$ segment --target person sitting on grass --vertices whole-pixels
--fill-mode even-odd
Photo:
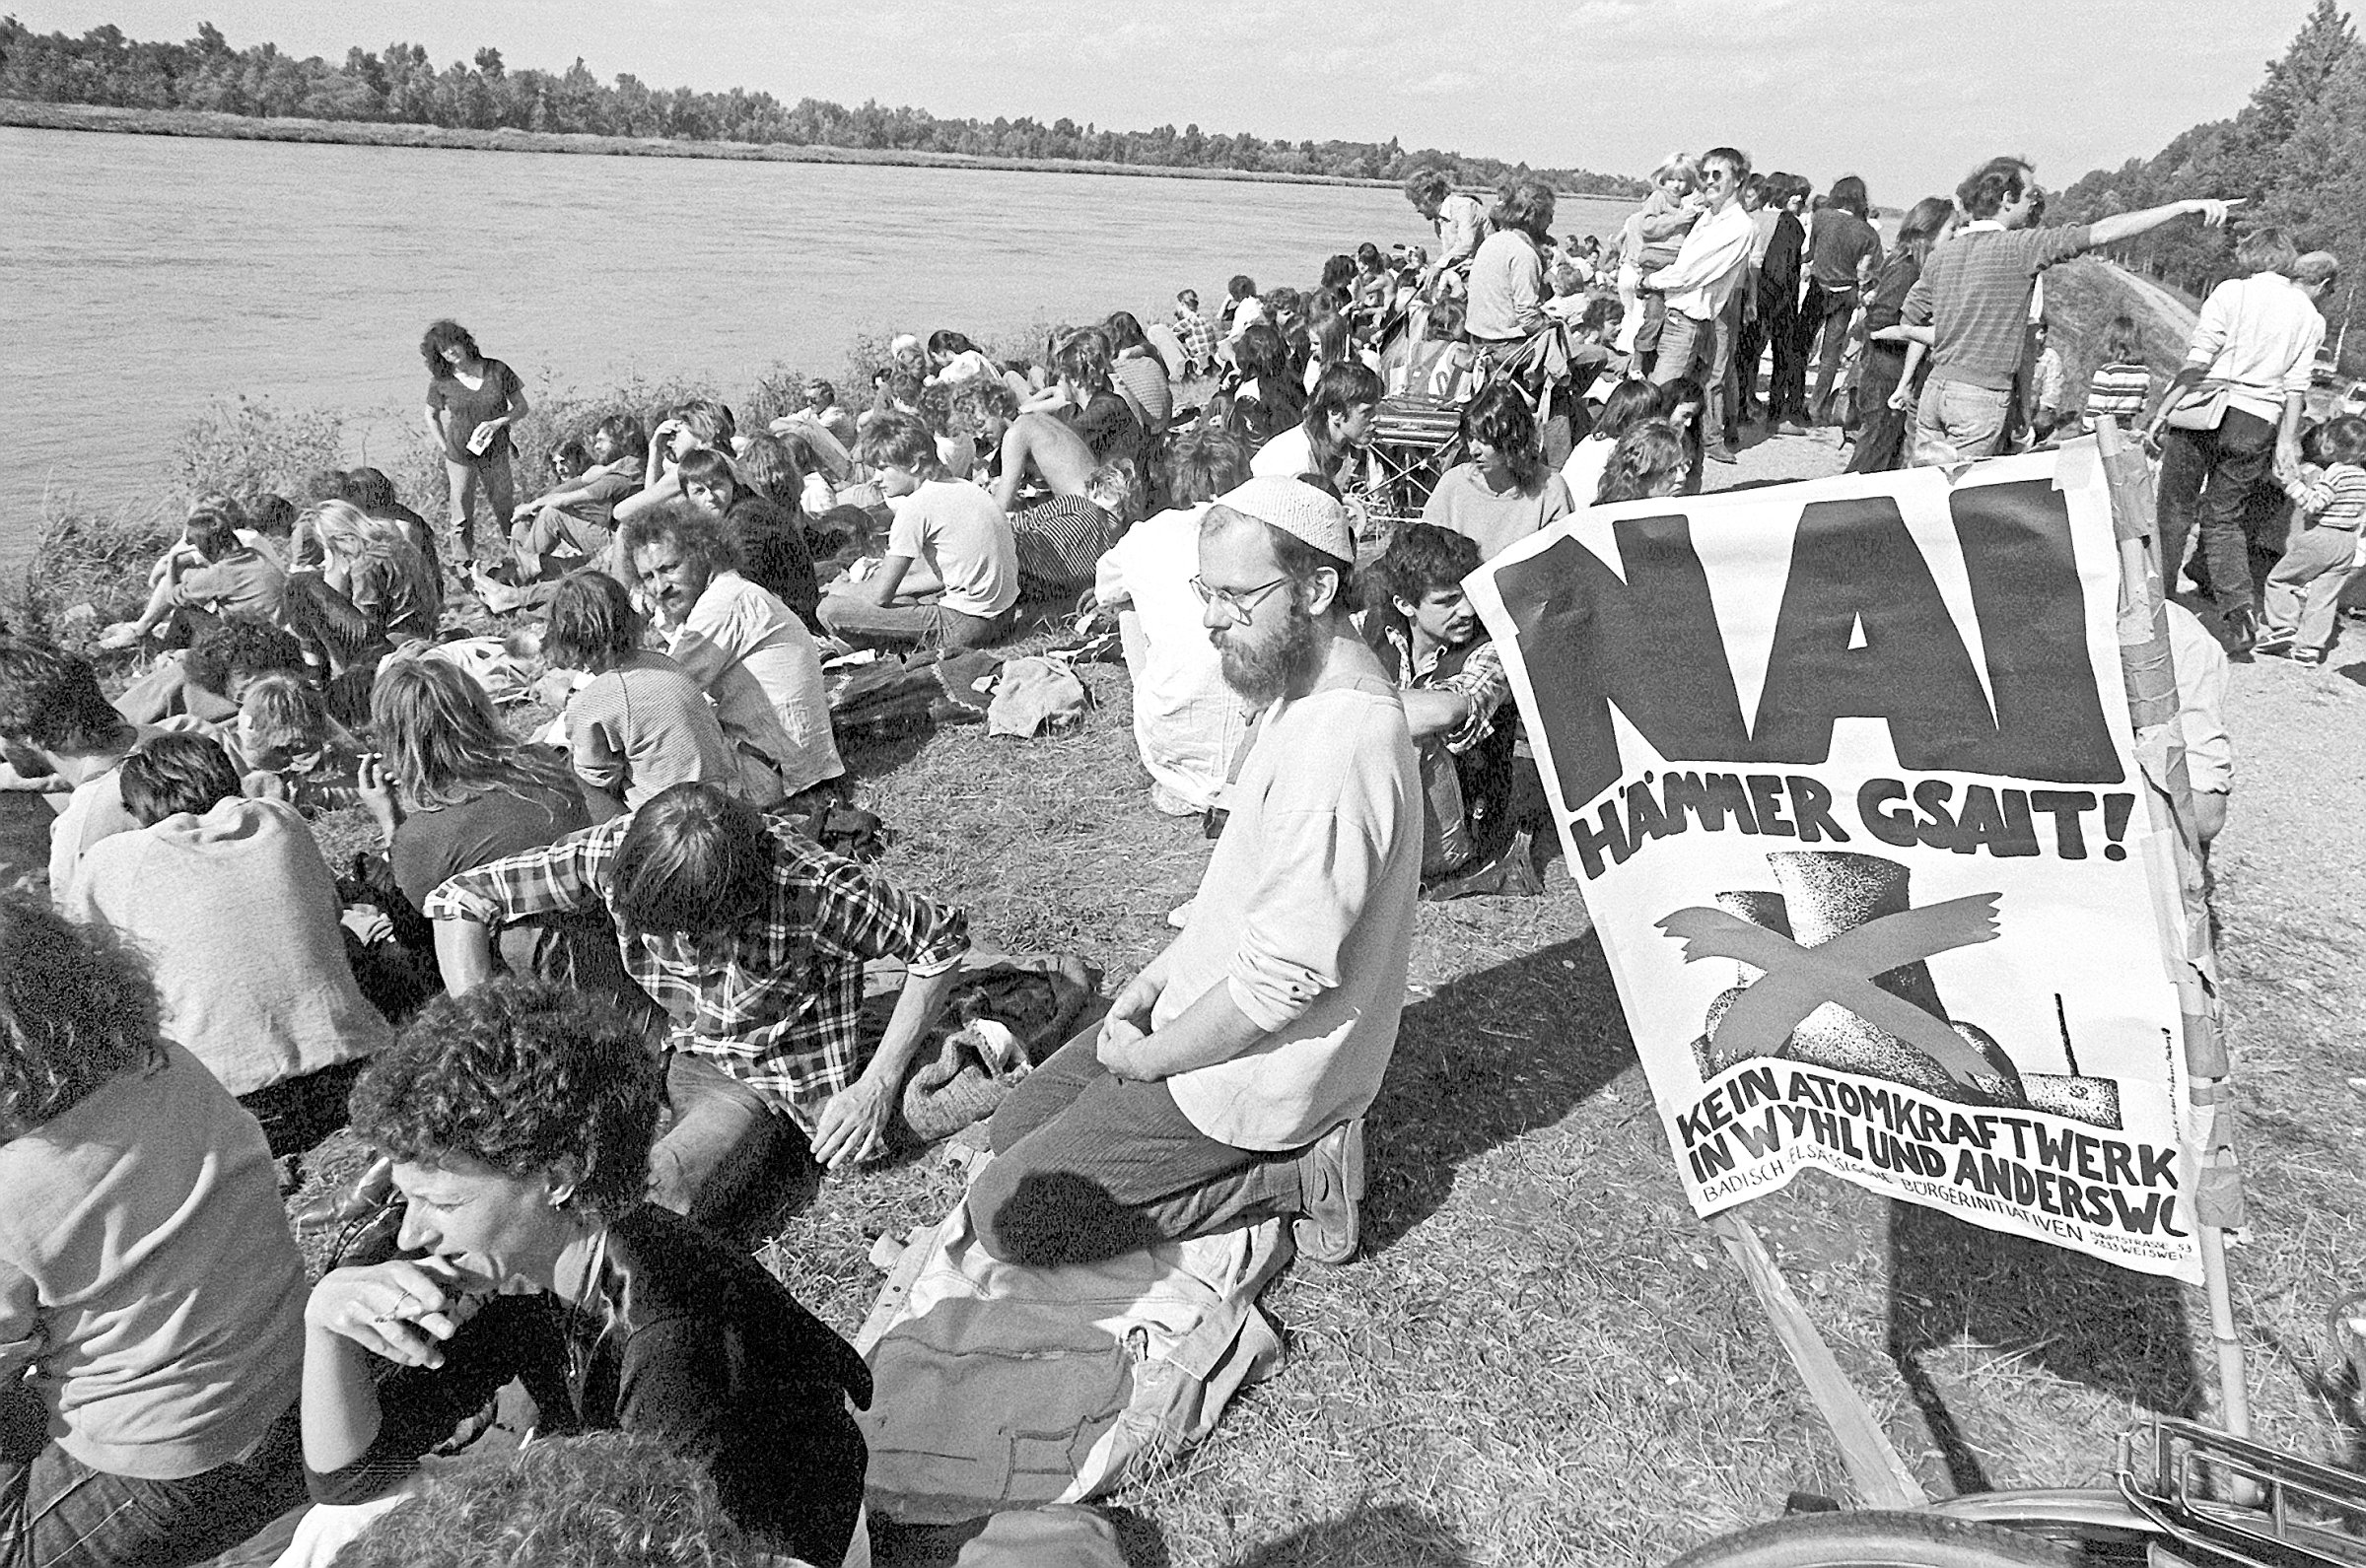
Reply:
[[[162,659],[114,699],[114,706],[130,723],[150,726],[180,715],[203,732],[219,733],[234,720],[247,685],[266,674],[282,673],[303,677],[308,673],[302,647],[290,633],[275,625],[235,620],[223,622],[200,633],[186,651]]]
[[[668,788],[644,807],[545,848],[504,857],[455,875],[426,899],[445,980],[453,993],[467,993],[491,976],[489,934],[518,919],[604,911],[628,972],[671,1019],[665,1086],[674,1121],[649,1162],[653,1200],[728,1236],[758,1238],[808,1189],[814,1163],[843,1170],[883,1152],[907,1068],[950,991],[969,941],[964,914],[897,890],[867,868],[824,852],[792,823],[705,784]],[[866,962],[903,959],[910,973],[875,1051],[858,1036]]]
[[[840,448],[850,452],[860,441],[854,414],[840,403],[833,384],[821,378],[811,378],[805,384],[803,390],[805,406],[784,416],[785,420],[811,424],[825,431]]]
[[[1098,329],[1088,327],[1070,336],[1055,356],[1054,365],[1063,401],[1056,414],[1083,439],[1096,464],[1119,458],[1140,460],[1146,436],[1144,424],[1124,395],[1117,391],[1113,381],[1114,357],[1108,337]]]
[[[1174,412],[1170,369],[1136,316],[1127,310],[1113,311],[1101,327],[1113,353],[1111,372],[1113,385],[1127,402],[1143,430],[1145,440],[1153,445],[1166,436]]]
[[[332,678],[358,669],[370,672],[396,643],[434,640],[443,608],[442,583],[396,522],[371,518],[347,502],[324,502],[300,520],[295,538],[300,559],[309,540],[317,539],[323,558],[319,569],[294,571],[286,581],[286,622],[306,648],[307,658]]]
[[[1197,290],[1186,288],[1177,292],[1170,319],[1172,329],[1183,348],[1185,360],[1183,374],[1193,377],[1215,375],[1218,364],[1216,329],[1201,311]]]
[[[1509,871],[1513,886],[1500,874],[1488,879],[1484,892],[1540,892],[1525,833],[1511,834],[1509,812],[1514,723],[1496,721],[1511,691],[1499,652],[1481,627],[1462,584],[1482,564],[1481,546],[1467,535],[1426,521],[1406,525],[1394,538],[1377,567],[1385,596],[1364,616],[1363,637],[1399,688],[1410,733],[1420,755],[1426,811],[1422,866],[1427,898],[1480,891],[1466,874],[1484,858],[1496,863],[1481,870]]]
[[[1121,460],[1097,467],[1084,497],[1058,497],[1009,517],[1022,597],[1032,600],[1072,598],[1091,583],[1097,561],[1126,530],[1136,485],[1131,463]]]
[[[978,462],[976,431],[956,426],[953,410],[956,395],[966,383],[933,383],[923,388],[917,400],[915,411],[937,440],[940,461],[950,475],[962,478],[973,478]]]
[[[381,669],[371,697],[370,728],[383,761],[364,761],[359,780],[363,803],[376,823],[388,860],[381,893],[414,919],[436,888],[456,874],[491,860],[542,848],[592,826],[581,787],[562,757],[550,748],[523,743],[507,729],[484,688],[449,660],[427,657],[396,657]],[[497,972],[532,976],[633,1005],[648,1005],[624,973],[612,932],[602,915],[532,916],[506,923],[495,936],[491,958]]]
[[[58,1568],[182,1568],[229,1550],[305,1498],[297,1414],[303,1351],[304,1263],[290,1235],[270,1154],[258,1125],[188,1050],[164,1037],[151,979],[128,939],[104,927],[75,925],[23,891],[0,891],[0,1557]]]
[[[1226,430],[1255,450],[1297,425],[1304,413],[1306,398],[1300,383],[1289,374],[1287,348],[1278,330],[1262,320],[1243,332],[1232,345],[1238,375],[1227,394],[1223,419]]]
[[[767,765],[790,796],[841,780],[845,770],[835,743],[818,649],[802,622],[775,595],[743,577],[736,541],[716,520],[676,511],[627,523],[618,543],[675,664],[705,691],[734,750]]]
[[[595,821],[636,809],[666,787],[681,782],[710,782],[766,807],[781,799],[781,782],[768,766],[735,753],[703,690],[671,658],[639,646],[643,623],[624,587],[603,573],[586,571],[562,579],[552,595],[543,641],[544,653],[554,666],[588,673],[592,678],[568,697],[563,717],[574,769]]]
[[[166,570],[139,618],[110,627],[98,642],[102,649],[118,650],[136,648],[161,627],[166,648],[185,648],[198,632],[224,618],[275,622],[281,618],[287,577],[279,565],[241,538],[236,518],[224,511],[205,510],[192,513],[185,526],[186,551],[174,550],[166,559]]]
[[[1637,424],[1619,438],[1606,461],[1593,503],[1598,506],[1628,501],[1678,495],[1683,489],[1693,457],[1690,443],[1674,424],[1663,418],[1653,418]]]
[[[611,514],[611,526],[620,529],[628,522],[654,513],[682,500],[678,462],[695,448],[706,447],[730,454],[736,432],[731,409],[717,401],[700,398],[683,403],[650,433],[641,490],[616,502]]]
[[[28,779],[56,778],[70,790],[51,825],[48,869],[50,897],[63,900],[90,848],[108,837],[140,827],[122,800],[119,769],[136,745],[154,730],[128,722],[104,698],[91,662],[42,641],[0,634],[0,756],[18,776]]]
[[[505,979],[431,1005],[360,1079],[353,1100],[357,1135],[388,1156],[403,1211],[395,1256],[328,1270],[306,1302],[302,1432],[306,1477],[316,1501],[346,1505],[373,1501],[411,1480],[420,1460],[515,1377],[536,1392],[543,1425],[558,1432],[639,1432],[708,1472],[727,1514],[773,1548],[830,1568],[843,1562],[861,1515],[867,1449],[850,1407],[869,1405],[871,1375],[856,1352],[743,1252],[648,1199],[648,1179],[661,1100],[661,1072],[634,1021],[613,1008],[535,982]]]
[[[401,503],[390,478],[378,468],[365,466],[345,471],[340,497],[371,517],[399,523],[412,544],[432,566],[440,567],[440,556],[434,529],[420,513]]]
[[[1315,473],[1340,490],[1356,481],[1357,463],[1370,439],[1372,423],[1384,390],[1378,374],[1353,359],[1327,367],[1315,386],[1296,428],[1281,433],[1257,449],[1252,461],[1253,476],[1292,478]]]
[[[981,403],[981,443],[999,440],[999,458],[990,493],[997,508],[1007,512],[1018,507],[1023,489],[1049,496],[1082,496],[1098,463],[1089,443],[1071,423],[1044,411],[1002,414],[998,403],[986,392]]]
[[[1535,420],[1524,394],[1511,381],[1497,380],[1481,391],[1461,411],[1461,434],[1470,458],[1446,470],[1424,507],[1423,521],[1448,528],[1475,541],[1484,560],[1493,558],[1510,545],[1549,526],[1575,509],[1566,482],[1545,460]]]
[[[276,800],[293,806],[309,820],[323,811],[359,806],[358,775],[361,753],[353,735],[331,717],[319,693],[298,676],[271,673],[253,681],[244,691],[230,736],[222,738],[241,774],[241,791],[248,797]]]
[[[787,605],[811,630],[818,630],[815,607],[819,592],[803,518],[794,506],[786,506],[760,493],[740,477],[737,464],[723,452],[703,447],[683,457],[680,469],[686,504],[696,512],[719,521],[737,544],[744,576]],[[778,447],[770,436],[758,438]]]
[[[1198,816],[1222,804],[1222,794],[1246,732],[1241,702],[1221,678],[1220,658],[1203,624],[1206,607],[1190,586],[1198,571],[1198,530],[1210,503],[1248,480],[1248,453],[1238,441],[1218,427],[1200,427],[1179,439],[1169,459],[1168,488],[1172,508],[1130,528],[1098,561],[1093,593],[1098,607],[1117,611],[1121,643],[1133,683],[1133,730],[1154,808],[1170,816]]]
[[[510,532],[513,577],[516,583],[542,581],[559,575],[550,558],[564,549],[594,564],[607,549],[613,534],[613,513],[618,504],[640,491],[643,482],[645,443],[637,418],[618,410],[602,417],[591,432],[587,449],[592,461],[581,473],[516,508]]]
[[[139,829],[94,844],[60,908],[72,919],[104,922],[134,941],[152,965],[166,1029],[262,1122],[274,1155],[305,1152],[343,1123],[344,1098],[359,1061],[392,1039],[385,1021],[361,992],[346,950],[337,889],[316,841],[293,806],[242,796],[238,771],[220,744],[203,736],[165,733],[145,740],[121,766],[122,798]]]
[[[1197,590],[1227,684],[1264,714],[1226,803],[1229,815],[1178,937],[1117,995],[1105,1022],[1074,1039],[1009,1091],[988,1125],[996,1158],[979,1172],[966,1200],[974,1232],[992,1257],[1030,1267],[1094,1261],[1277,1215],[1294,1215],[1297,1251],[1318,1261],[1346,1262],[1357,1250],[1363,1156],[1362,1122],[1392,1056],[1404,994],[1422,859],[1420,768],[1397,690],[1349,618],[1355,545],[1344,507],[1297,479],[1253,478],[1213,504],[1200,524]]]
[[[856,647],[977,648],[1001,641],[1010,631],[1020,591],[1012,528],[994,497],[972,483],[943,474],[933,438],[917,419],[891,415],[876,423],[863,441],[863,457],[875,468],[895,512],[883,558],[868,578],[836,585],[820,600],[819,617],[831,634]]]

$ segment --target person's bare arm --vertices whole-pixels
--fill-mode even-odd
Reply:
[[[914,558],[895,554],[883,556],[879,566],[870,576],[859,581],[851,582],[841,591],[860,601],[883,607],[892,603]]]
[[[1114,1018],[1105,1023],[1097,1044],[1097,1058],[1116,1076],[1142,1081],[1154,1081],[1237,1057],[1264,1039],[1266,1032],[1240,1010],[1227,985],[1214,985],[1171,1022],[1151,1035],[1130,1021]]]
[[[944,1007],[963,971],[955,963],[933,975],[907,974],[876,1053],[858,1078],[824,1105],[816,1120],[812,1148],[814,1160],[832,1170],[845,1168],[885,1149],[885,1132],[899,1106],[903,1080],[932,1024]]]
[[[1909,329],[1910,335],[1905,361],[1897,387],[1893,391],[1888,401],[1888,407],[1901,412],[1911,411],[1914,405],[1915,396],[1914,379],[1928,351],[1925,341],[1910,336],[1914,329]]]

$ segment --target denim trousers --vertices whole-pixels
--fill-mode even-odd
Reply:
[[[2002,436],[2012,398],[2010,389],[1995,389],[1958,381],[1944,381],[1934,378],[1925,383],[1917,404],[1912,446],[1912,461],[1917,465],[1939,465],[1979,459],[1994,454]]]
[[[720,1237],[752,1244],[770,1236],[772,1225],[811,1193],[817,1174],[808,1139],[794,1120],[777,1110],[752,1087],[727,1074],[711,1057],[676,1050],[667,1061],[666,1098],[672,1121],[651,1153],[651,1201],[696,1221]]]
[[[2333,644],[2338,602],[2356,571],[2352,566],[2360,536],[2357,526],[2345,528],[2315,526],[2295,531],[2285,553],[2265,580],[2263,622],[2268,633],[2293,639],[2297,648],[2326,651]]]
[[[2250,609],[2254,600],[2248,539],[2242,521],[2250,492],[2265,477],[2273,456],[2277,430],[2274,424],[2245,410],[2228,407],[2215,431],[2189,431],[2171,427],[2163,430],[2156,522],[2164,580],[2172,587],[2187,545],[2198,526],[2196,583],[2209,593],[2221,614]]]

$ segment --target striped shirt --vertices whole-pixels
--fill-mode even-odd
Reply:
[[[613,923],[628,973],[670,1017],[669,1048],[705,1056],[812,1134],[819,1110],[861,1070],[857,1031],[867,960],[900,957],[914,976],[941,975],[969,948],[965,914],[901,892],[853,861],[830,854],[779,819],[764,818],[771,876],[765,907],[739,927],[712,941],[633,929],[609,906],[618,850],[634,818],[628,814],[537,850],[495,860],[452,877],[427,898],[422,911],[431,920],[465,919],[495,927],[516,920],[566,912],[606,911]]]
[[[2005,392],[2012,387],[2024,354],[2032,296],[2039,272],[2089,247],[2092,231],[2086,226],[2009,231],[1976,223],[1932,250],[1905,306],[1902,318],[1907,324],[1934,326],[1931,380],[1938,383],[1959,382]]]
[[[2111,416],[2120,420],[2122,426],[2131,428],[2143,415],[2150,399],[2151,379],[2149,370],[2142,363],[2115,362],[2100,367],[2092,374],[2082,417],[2083,428],[2091,432],[2102,417]]]
[[[741,796],[752,793],[742,785],[739,764],[702,689],[667,656],[637,649],[625,654],[616,666],[597,675],[570,697],[563,715],[575,771],[588,786],[620,792],[628,809],[635,809],[664,788],[685,782],[710,783]],[[770,799],[755,793],[758,805],[779,797],[776,780]]]
[[[2324,468],[2304,466],[2302,486],[2291,491],[2297,511],[2308,520],[2308,526],[2344,531],[2356,531],[2366,520],[2366,468],[2346,463],[2335,463]]]

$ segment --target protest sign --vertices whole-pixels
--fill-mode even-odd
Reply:
[[[1704,1216],[1774,1190],[1810,1165],[2002,1231],[2048,1240],[2142,1271],[2199,1280],[2180,1021],[2172,975],[2174,851],[2146,808],[2113,628],[2119,574],[2108,493],[2092,445],[1961,469],[1928,469],[1592,509],[1499,556],[1471,580],[1472,597],[1504,653],[1572,873],[1582,886],[1692,1202]]]

